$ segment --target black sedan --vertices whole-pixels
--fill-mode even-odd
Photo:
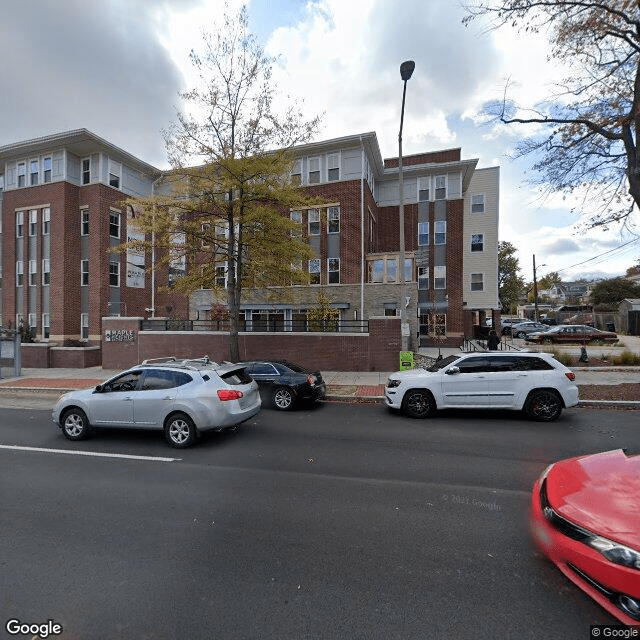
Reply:
[[[246,367],[246,371],[258,384],[262,398],[263,404],[270,403],[278,410],[289,410],[300,401],[305,400],[314,401],[324,398],[326,394],[326,385],[319,371],[311,371],[299,365],[283,360],[260,360],[241,363]]]

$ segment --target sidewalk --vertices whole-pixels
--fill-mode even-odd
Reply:
[[[24,368],[20,377],[5,377],[0,379],[0,399],[10,397],[29,395],[45,396],[53,404],[58,395],[72,390],[93,387],[120,372],[116,370],[107,370],[100,367],[94,367],[83,369],[46,369]],[[390,372],[322,372],[323,377],[327,385],[327,400],[361,403],[366,402],[383,402],[385,385]],[[631,407],[640,409],[640,367],[585,367],[573,368],[578,386],[613,387],[619,385],[638,384],[638,393],[633,400],[623,399],[611,400],[611,396],[616,396],[612,388],[609,393],[603,394],[601,400],[583,400],[580,405],[607,405]],[[419,353],[428,357],[436,357],[439,353],[428,353],[424,348]],[[448,355],[447,350],[443,349],[442,356]],[[454,353],[460,353],[460,350],[450,350]]]

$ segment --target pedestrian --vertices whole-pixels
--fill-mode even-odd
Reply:
[[[500,339],[496,334],[495,330],[491,330],[488,337],[487,342],[487,346],[489,350],[497,350],[500,343]]]

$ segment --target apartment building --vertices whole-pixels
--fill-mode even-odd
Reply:
[[[382,159],[375,133],[365,133],[296,147],[297,158],[292,177],[312,194],[325,200],[323,206],[290,212],[291,218],[299,222],[318,256],[308,263],[311,286],[246,291],[241,305],[247,330],[305,330],[308,310],[316,304],[320,291],[328,296],[344,331],[357,328],[359,321],[372,317],[400,315],[399,178],[398,158]],[[473,326],[482,323],[485,315],[498,311],[498,241],[499,167],[477,169],[477,159],[462,159],[460,148],[403,157],[405,240],[405,301],[410,328],[410,344],[413,349],[421,345],[457,345],[473,333]],[[191,295],[190,317],[206,319],[212,307],[225,301],[213,291],[203,290]]]
[[[133,216],[123,203],[126,197],[149,194],[160,172],[155,168],[86,130],[82,129],[0,147],[1,263],[2,267],[1,323],[4,328],[29,327],[33,338],[40,341],[100,343],[102,316],[117,315],[145,316],[152,304],[151,285],[146,269],[149,265],[149,256],[125,254],[113,250],[134,231],[131,222]],[[176,314],[187,314],[187,302],[172,296],[158,301]]]
[[[278,330],[295,331],[308,327],[308,310],[317,304],[319,292],[327,295],[344,332],[370,317],[399,315],[401,304],[405,304],[410,325],[410,345],[459,344],[486,315],[499,309],[497,283],[499,168],[477,169],[477,159],[462,159],[461,148],[403,156],[405,239],[405,297],[400,301],[398,158],[383,160],[375,133],[366,133],[298,146],[292,179],[322,200],[324,205],[291,212],[317,254],[307,265],[311,286],[245,291],[242,307],[246,331]],[[115,251],[127,237],[136,237],[135,214],[124,203],[128,196],[148,195],[161,187],[161,171],[84,129],[0,147],[0,246],[2,270],[1,320],[4,328],[25,325],[37,340],[97,344],[102,339],[102,318],[109,315],[207,319],[216,305],[226,303],[218,290],[200,290],[187,297],[162,292],[188,265],[172,265],[170,272],[151,271],[151,255]]]

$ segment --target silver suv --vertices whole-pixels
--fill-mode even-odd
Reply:
[[[261,406],[258,386],[245,371],[243,365],[233,364],[219,365],[205,358],[194,360],[178,360],[174,357],[146,361],[111,378],[94,388],[67,393],[60,398],[53,409],[52,418],[69,440],[81,440],[89,436],[93,427],[125,427],[163,430],[167,441],[172,447],[181,448],[193,445],[199,431],[231,429],[257,414]]]
[[[574,406],[578,403],[578,390],[573,372],[546,353],[526,352],[474,352],[450,356],[434,363],[429,369],[415,369],[393,373],[388,380],[385,391],[385,404],[392,409],[397,409],[414,418],[424,418],[432,416],[437,409],[456,408],[524,410],[531,419],[542,421],[553,421],[559,417],[563,408]]]

